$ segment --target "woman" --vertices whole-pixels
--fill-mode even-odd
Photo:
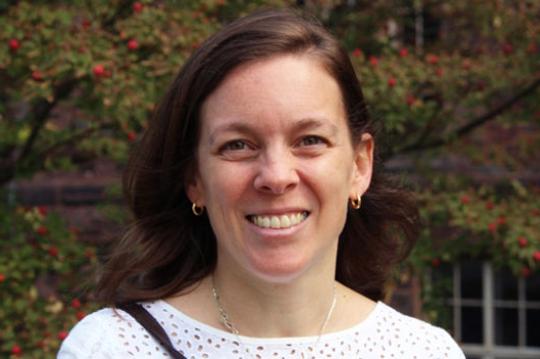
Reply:
[[[188,358],[350,358],[410,357],[463,358],[463,354],[446,331],[398,313],[381,302],[384,283],[392,266],[408,254],[417,232],[418,213],[406,193],[391,188],[374,166],[374,127],[368,116],[359,84],[345,50],[318,24],[285,10],[257,13],[236,21],[207,40],[185,64],[162,102],[126,172],[124,188],[136,221],[107,261],[98,284],[98,295],[109,307],[86,317],[74,328],[60,350],[58,358],[184,356]],[[141,302],[151,318],[143,319],[127,303]]]

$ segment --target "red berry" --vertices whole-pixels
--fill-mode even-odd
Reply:
[[[144,6],[143,4],[137,1],[138,2],[133,3],[132,8],[135,13],[139,13],[143,11]]]
[[[400,48],[399,55],[401,57],[407,57],[409,52],[408,53],[408,49],[406,48],[402,48],[401,50]]]
[[[57,247],[53,246],[51,246],[50,248],[49,246],[48,252],[51,256],[56,257],[58,257],[59,251]]]
[[[503,216],[499,216],[497,219],[497,223],[498,225],[502,225],[506,224],[506,218]]]
[[[31,75],[33,80],[39,82],[43,80],[43,74],[38,70],[34,70]]]
[[[470,203],[470,197],[467,195],[465,194],[461,196],[460,201],[461,203],[465,205]]]
[[[82,320],[86,315],[86,313],[82,311],[78,311],[76,314],[76,318],[79,320]]]
[[[68,332],[64,331],[60,331],[57,336],[59,340],[63,341],[68,335]]]
[[[12,348],[11,351],[12,354],[16,356],[21,356],[22,354],[22,350],[20,346],[15,344]]]
[[[527,246],[528,245],[528,241],[525,237],[521,236],[519,237],[518,238],[518,242],[520,247],[523,248]]]
[[[390,77],[388,80],[388,85],[389,87],[393,87],[397,84],[397,80],[393,77]]]
[[[129,50],[136,50],[139,46],[139,45],[137,41],[138,40],[133,39],[129,40],[127,46]]]
[[[435,71],[435,72],[438,77],[442,77],[444,74],[444,70],[441,68],[437,68]]]
[[[48,211],[47,208],[48,207],[42,206],[38,206],[37,209],[39,213],[43,216],[46,216]]]
[[[78,298],[74,298],[76,299],[73,299],[71,303],[71,307],[77,309],[81,307],[81,303],[79,299]]]
[[[435,268],[440,266],[441,262],[442,261],[438,258],[434,258],[431,263],[432,267],[436,267]]]
[[[0,283],[4,282],[6,277],[5,276],[3,273],[0,273]]]
[[[370,56],[369,59],[370,64],[374,67],[376,67],[378,65],[379,59],[375,56]]]
[[[531,272],[530,268],[529,268],[525,266],[523,268],[522,266],[521,272],[521,276],[525,278],[529,276],[530,276]]]
[[[534,54],[538,52],[539,49],[537,44],[533,42],[532,42],[528,45],[527,50],[527,52],[530,54]]]
[[[494,203],[491,201],[486,202],[486,206],[485,204],[486,209],[490,210],[494,208]]]
[[[488,229],[491,233],[495,233],[497,230],[497,222],[492,222],[488,224]]]
[[[82,26],[84,30],[86,30],[90,28],[91,24],[90,20],[86,19],[84,21],[83,19]]]
[[[409,106],[413,106],[416,102],[416,98],[412,95],[407,95],[406,100],[407,105]]]
[[[438,63],[439,61],[439,56],[438,56],[434,54],[429,54],[426,56],[426,60],[428,63],[433,65]]]
[[[48,228],[42,225],[40,226],[36,229],[36,232],[40,235],[44,236],[45,235],[49,233]]]
[[[358,48],[355,48],[352,53],[353,56],[356,57],[360,57],[362,55],[362,51]]]
[[[105,68],[103,65],[99,64],[93,67],[93,74],[97,77],[105,77],[106,73]]]
[[[99,65],[95,65],[93,69],[93,72],[96,77],[105,77],[107,76],[107,72],[105,67],[104,65],[98,64]]]
[[[512,45],[513,44],[507,43],[503,43],[501,47],[502,50],[505,55],[509,55],[513,53],[514,49]]]
[[[133,142],[136,140],[137,136],[137,134],[133,131],[129,131],[127,134],[128,141]]]
[[[472,67],[472,63],[471,63],[470,59],[464,59],[462,63],[462,68],[466,70],[468,70]]]
[[[482,92],[484,91],[486,87],[486,83],[482,80],[481,80],[476,83],[476,89],[477,91]]]
[[[538,250],[533,253],[533,258],[536,262],[540,262],[540,250]]]
[[[8,43],[9,47],[12,52],[16,52],[20,47],[21,46],[19,41],[16,39],[13,38],[8,41]]]
[[[95,253],[93,249],[89,248],[87,248],[84,253],[85,257],[89,259],[93,259],[95,257]]]

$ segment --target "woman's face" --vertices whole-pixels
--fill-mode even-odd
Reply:
[[[191,201],[206,208],[218,244],[218,268],[225,268],[275,282],[281,282],[293,279],[305,272],[334,268],[337,250],[338,237],[344,226],[349,199],[363,194],[369,185],[372,163],[372,138],[366,134],[355,149],[352,145],[341,94],[337,82],[314,59],[307,56],[281,55],[241,66],[233,71],[205,101],[201,109],[201,131],[197,153],[197,171],[192,182],[188,183],[188,195]]]

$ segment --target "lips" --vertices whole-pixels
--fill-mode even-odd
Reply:
[[[283,229],[292,227],[304,221],[308,217],[309,213],[307,211],[303,211],[299,212],[291,213],[279,215],[250,215],[246,218],[252,223],[259,227],[264,228]]]

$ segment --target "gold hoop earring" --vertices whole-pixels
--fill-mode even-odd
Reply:
[[[192,205],[192,211],[195,216],[201,216],[203,214],[204,210],[204,206],[197,206],[196,202],[195,204],[194,202]]]
[[[356,198],[352,198],[350,199],[351,207],[354,209],[359,209],[361,206],[361,197],[358,193],[356,196]]]

